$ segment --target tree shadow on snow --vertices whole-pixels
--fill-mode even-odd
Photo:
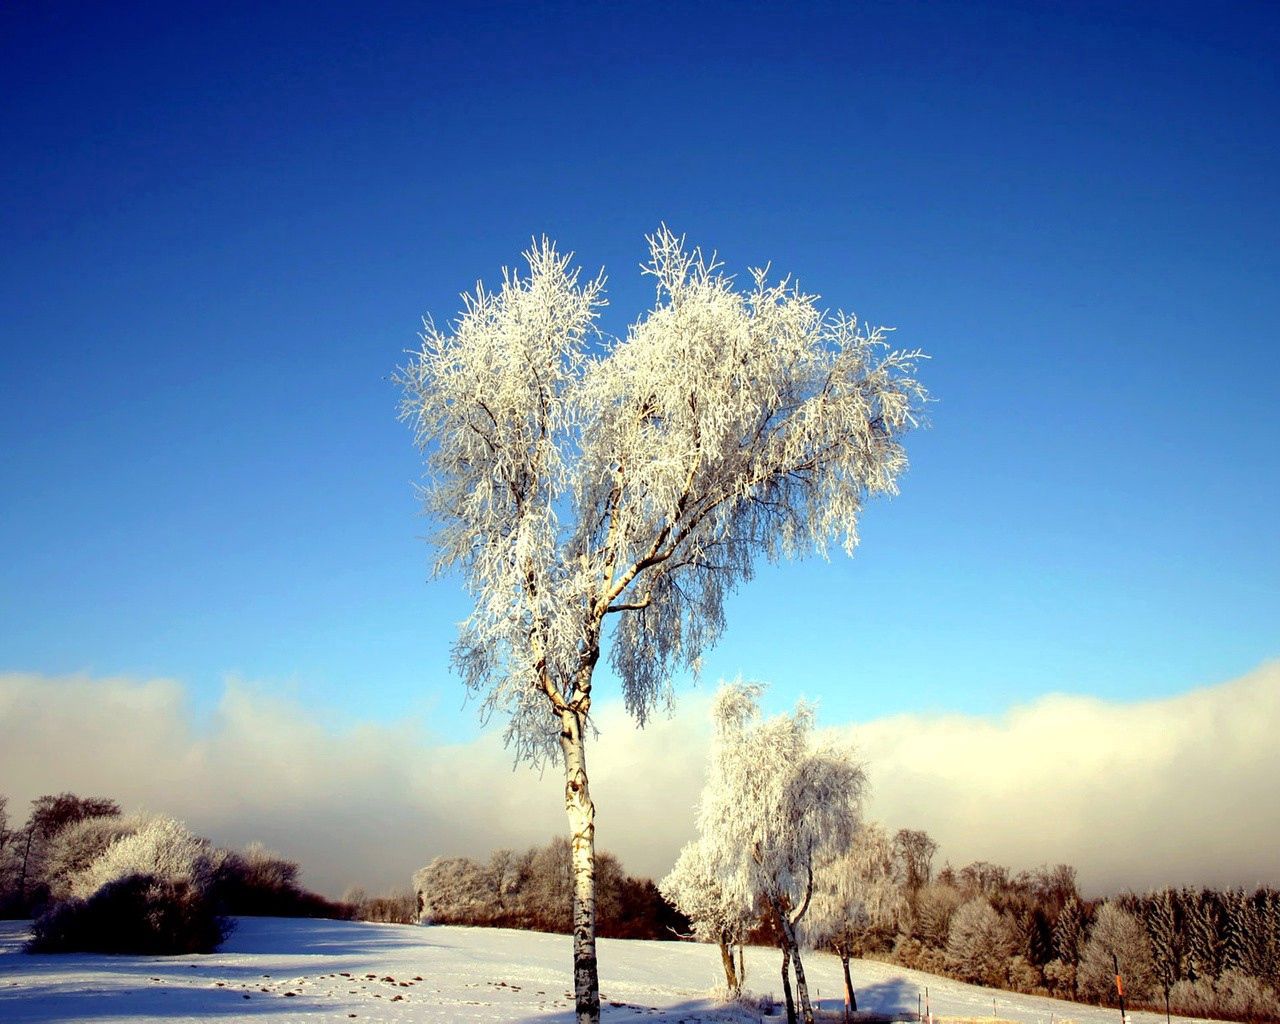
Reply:
[[[903,977],[895,977],[883,981],[866,984],[856,989],[856,997],[859,1010],[894,1016],[910,1014],[913,1018],[916,1013],[921,990],[920,986]]]
[[[334,1013],[342,1001],[314,986],[346,995],[348,988],[358,989],[369,1010],[401,991],[400,980],[386,978],[389,957],[395,962],[394,972],[408,972],[404,954],[438,944],[427,940],[428,931],[422,928],[311,919],[239,918],[237,927],[218,953],[206,955],[156,956],[78,953],[28,954],[21,951],[30,924],[5,922],[0,937],[0,1022],[78,1021],[90,1017],[180,1017],[244,1019],[267,1014]],[[387,987],[375,1003],[371,992]]]
[[[693,998],[680,1003],[660,1007],[645,1003],[602,999],[601,1024],[626,1024],[631,1021],[640,1024],[747,1024],[775,1024],[786,1021],[785,1010],[781,1010],[781,1016],[771,1016],[708,998]],[[577,1018],[570,1007],[562,1010],[519,1017],[520,1024],[572,1024]]]
[[[149,1018],[162,1019],[176,1017],[240,1020],[265,1015],[287,1016],[294,1013],[334,1012],[335,1004],[307,997],[286,997],[282,994],[250,993],[248,999],[237,989],[207,989],[166,987],[158,983],[151,989],[95,989],[90,986],[70,991],[65,980],[25,986],[0,990],[0,1019],[9,1024],[44,1024],[102,1018]]]

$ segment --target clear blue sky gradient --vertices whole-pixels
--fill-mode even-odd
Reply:
[[[198,715],[212,707],[228,674],[298,697],[331,721],[426,716],[437,734],[466,738],[479,728],[449,667],[449,644],[467,603],[456,580],[432,581],[411,485],[420,470],[389,379],[426,313],[452,318],[460,292],[514,262],[533,234],[547,233],[612,278],[607,326],[619,331],[652,297],[638,273],[644,235],[664,220],[742,270],[764,262],[931,353],[932,428],[911,438],[912,465],[899,498],[869,509],[857,558],[768,567],[731,601],[728,634],[705,665],[705,683],[740,673],[774,681],[773,703],[818,695],[826,722],[918,709],[990,713],[1056,689],[1135,699],[1233,677],[1280,653],[1278,257],[1280,244],[1280,8],[1270,4],[1113,4],[583,5],[421,5],[17,4],[0,9],[0,565],[0,670],[175,677],[191,686]]]

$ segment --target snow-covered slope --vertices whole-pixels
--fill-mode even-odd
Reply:
[[[0,1022],[70,1021],[139,1024],[161,1020],[184,1021],[292,1021],[571,1022],[570,941],[566,936],[492,929],[405,926],[243,917],[221,953],[194,957],[31,956],[20,952],[27,929],[22,922],[0,922]],[[722,977],[715,948],[683,943],[601,940],[599,952],[605,1020],[657,1022],[766,1021],[784,1019],[721,1006],[711,993]],[[853,964],[861,1009],[913,1013],[927,985],[934,1014],[988,1018],[996,1016],[1029,1024],[1119,1024],[1119,1012],[983,989],[867,960]],[[840,964],[833,956],[811,953],[805,959],[811,987],[832,1010],[840,1004]],[[781,995],[777,951],[751,948],[747,955],[747,987],[754,992]],[[1137,1013],[1133,1024],[1156,1024],[1164,1017]]]

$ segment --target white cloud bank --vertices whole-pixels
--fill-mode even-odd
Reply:
[[[483,854],[495,846],[540,843],[565,828],[557,774],[516,770],[494,733],[464,745],[429,745],[413,725],[364,726],[338,734],[325,730],[296,703],[259,695],[243,685],[230,684],[212,721],[194,728],[183,688],[175,682],[0,674],[0,789],[16,818],[38,794],[67,790],[177,815],[222,844],[259,839],[303,863],[305,882],[335,896],[353,882],[373,889],[406,883],[411,872],[439,853]],[[1085,888],[1095,892],[1176,882],[1231,884],[1280,883],[1280,800],[1280,663],[1272,663],[1238,680],[1165,699],[1124,704],[1053,694],[997,717],[897,716],[831,730],[854,739],[873,779],[870,813],[892,826],[925,827],[955,865],[982,858],[1019,868],[1062,861],[1076,865]],[[631,871],[660,876],[691,832],[709,733],[706,692],[684,696],[677,716],[636,731],[616,704],[603,706],[598,717],[604,741],[590,753],[600,846],[617,852]]]

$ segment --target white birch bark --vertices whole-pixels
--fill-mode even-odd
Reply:
[[[579,1024],[594,1024],[599,1020],[600,1010],[595,928],[595,899],[594,806],[590,797],[581,717],[571,709],[561,713],[562,728],[560,737],[565,773],[565,806],[570,825],[573,890],[572,934],[573,944],[575,1006]]]

